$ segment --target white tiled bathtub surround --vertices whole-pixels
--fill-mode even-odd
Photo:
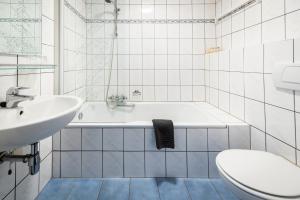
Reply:
[[[296,128],[300,122],[297,117],[299,112],[298,105],[299,93],[297,92],[279,89],[274,87],[272,80],[272,70],[277,62],[297,62],[300,54],[299,32],[300,26],[295,21],[300,12],[298,2],[291,0],[280,0],[278,1],[264,0],[262,2],[248,7],[216,24],[216,38],[218,46],[223,47],[221,52],[206,55],[205,61],[206,65],[206,100],[211,104],[235,116],[251,125],[251,149],[266,150],[283,156],[295,163],[299,158],[296,153],[299,148],[299,143],[296,139],[300,131]],[[233,7],[234,1],[226,0],[221,0],[216,3],[217,11],[215,15],[220,16]]]
[[[13,162],[10,167],[8,162],[0,165],[0,199],[34,200],[43,188],[52,176],[52,139],[51,137],[44,140],[40,141],[39,146],[41,161],[40,172],[33,176],[29,175],[27,163]],[[24,69],[19,71],[19,76],[17,79],[16,70],[13,69],[5,70],[0,65],[0,101],[4,101],[5,99],[6,90],[12,86],[23,86],[32,88],[32,90],[27,92],[34,95],[52,95],[54,92],[54,69]],[[54,12],[54,1],[42,0],[42,57],[28,56],[30,57],[19,57],[19,64],[45,64],[54,65],[54,51],[55,47],[54,40],[54,25],[55,21]],[[0,64],[4,65],[7,64],[17,64],[17,56],[0,56]],[[30,145],[22,148],[18,149],[18,153],[22,152],[26,154],[30,152]],[[11,166],[12,171],[12,175],[8,175],[8,171]]]
[[[230,125],[226,128],[213,129],[209,128],[175,128],[175,149],[167,149],[157,150],[155,144],[154,128],[70,128],[64,129],[54,137],[54,141],[53,158],[53,177],[91,177],[95,178],[100,177],[218,177],[215,165],[214,160],[217,153],[225,149],[234,148],[239,148],[250,149],[250,128],[245,124],[241,123]],[[62,138],[72,141],[80,141],[75,149],[62,141]],[[82,141],[91,141],[93,138],[93,142],[84,146]]]

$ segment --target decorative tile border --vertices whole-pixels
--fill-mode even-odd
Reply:
[[[138,24],[142,23],[155,24],[175,23],[215,23],[215,19],[177,19],[179,20],[173,19],[165,19],[167,20],[161,19],[121,19],[117,20],[109,19],[88,19],[81,15],[79,11],[75,8],[66,0],[64,0],[64,5],[68,8],[76,15],[81,19],[87,23],[115,23],[130,24]]]
[[[0,18],[0,22],[17,22],[32,23],[40,23],[41,21],[41,19],[37,18]]]
[[[135,24],[145,23],[152,24],[156,24],[175,23],[215,23],[215,20],[213,19],[181,19],[177,20],[171,19],[162,20],[152,19],[140,19],[142,20],[136,19],[131,19],[133,20],[128,19],[124,19],[122,20],[118,20],[115,22],[120,23],[128,24],[126,23]],[[111,20],[93,19],[86,19],[87,23],[114,23],[115,21],[116,20]]]

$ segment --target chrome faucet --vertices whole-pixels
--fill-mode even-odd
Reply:
[[[15,108],[19,106],[17,105],[21,102],[28,100],[33,100],[34,98],[34,96],[24,95],[20,95],[19,92],[21,90],[30,89],[26,87],[11,87],[7,90],[6,95],[6,108]]]
[[[113,108],[120,106],[122,107],[123,106],[134,107],[134,104],[128,104],[127,101],[128,98],[124,95],[111,95],[113,96],[109,96],[108,99],[113,105]]]

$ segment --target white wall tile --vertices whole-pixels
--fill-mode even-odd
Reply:
[[[265,129],[265,111],[264,104],[260,102],[249,99],[245,99],[245,121],[249,124],[259,129],[264,131]]]
[[[264,72],[267,73],[272,73],[273,68],[274,70],[274,65],[277,63],[288,62],[292,62],[293,54],[293,41],[291,40],[287,40],[285,41],[281,41],[268,44],[267,43],[264,47]]]
[[[296,0],[285,0],[286,6],[286,12],[290,12],[295,10],[300,9],[300,2]]]
[[[41,192],[45,186],[52,177],[52,154],[51,154],[45,158],[41,163],[40,168],[39,187],[39,192]]]
[[[253,127],[251,127],[251,149],[255,150],[259,150],[264,151],[266,150],[265,139],[265,133]]]
[[[278,106],[284,108],[292,110],[294,109],[294,99],[292,91],[282,89],[274,87],[274,82],[271,74],[266,74],[264,75],[265,87],[265,101],[270,104]]]
[[[235,116],[240,119],[244,119],[244,114],[245,110],[244,105],[244,98],[236,95],[230,94],[230,112]]]
[[[271,1],[273,0],[263,0],[262,3],[262,20],[265,21],[269,19],[271,19],[279,16],[284,14],[284,5],[285,1],[283,0]]]
[[[294,163],[296,163],[296,160],[295,149],[276,139],[268,135],[267,135],[266,139],[267,147],[267,151],[271,152],[278,155],[282,156]]]
[[[275,137],[287,143],[292,146],[295,146],[295,130],[294,113],[290,111],[276,107],[268,105],[266,105],[266,132]],[[282,122],[280,123],[277,122]]]
[[[8,176],[9,164],[10,163],[6,162],[1,165],[0,166],[0,187],[0,198],[3,199],[10,191],[10,190],[14,188],[15,180],[15,169],[14,165],[10,166],[12,167],[12,174]]]
[[[244,50],[244,71],[247,72],[257,72],[262,73],[263,71],[263,46],[259,45],[260,46],[256,46],[246,47]]]
[[[245,97],[260,101],[264,101],[264,79],[263,74],[253,73],[246,73],[244,74],[245,82]]]
[[[285,38],[285,30],[284,17],[280,17],[273,20],[267,21],[262,24],[262,41],[263,43],[267,43],[277,41],[284,40]]]
[[[300,37],[300,27],[299,23],[297,23],[300,16],[300,11],[297,11],[290,14],[286,15],[286,37],[287,39],[298,38]]]
[[[239,72],[230,72],[230,92],[235,94],[243,96],[244,94],[244,77],[243,73]]]
[[[38,190],[39,174],[35,174],[37,175],[29,176],[28,176],[17,186],[16,191],[16,199],[19,200],[31,200],[36,198],[38,194],[39,191]]]

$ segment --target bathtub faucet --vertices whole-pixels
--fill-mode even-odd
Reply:
[[[134,104],[128,104],[127,101],[128,98],[124,95],[113,95],[108,98],[110,102],[115,106],[113,107],[123,106],[134,107]]]

